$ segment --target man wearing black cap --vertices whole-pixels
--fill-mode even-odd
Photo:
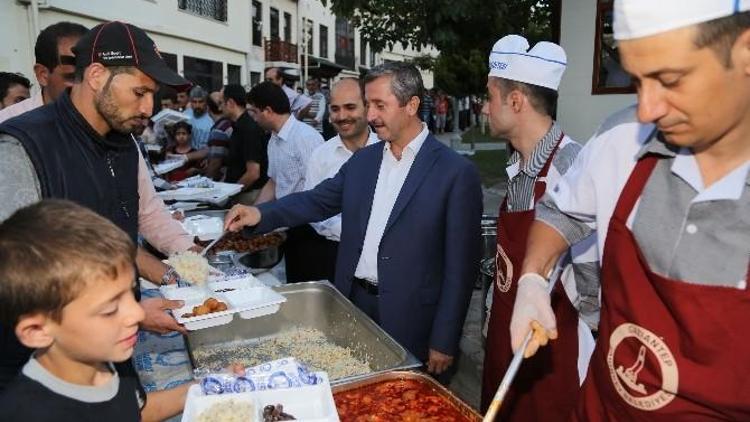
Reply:
[[[186,86],[189,82],[170,70],[161,57],[153,41],[140,28],[120,22],[108,22],[95,27],[80,40],[73,49],[76,59],[75,81],[71,89],[62,94],[56,101],[0,124],[0,143],[17,150],[13,153],[19,158],[14,168],[0,168],[0,178],[4,178],[2,172],[12,172],[13,177],[24,180],[15,197],[5,198],[0,207],[0,213],[12,212],[9,207],[18,208],[43,198],[68,199],[90,208],[113,222],[136,241],[138,230],[138,151],[130,135],[150,116],[153,108],[153,95],[159,85]],[[1,328],[0,387],[17,373],[31,351],[21,348],[14,335]],[[149,406],[143,408],[143,419],[163,419],[181,411],[186,391],[184,387],[149,396]],[[126,362],[117,367],[120,376],[134,376],[133,366]]]

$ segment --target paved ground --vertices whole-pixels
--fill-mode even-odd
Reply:
[[[484,290],[474,289],[460,344],[460,355],[457,362],[458,370],[451,381],[449,388],[463,400],[478,409],[480,402],[482,369],[484,357],[484,339],[481,333],[483,323],[482,318],[485,295]],[[483,186],[484,200],[484,213],[488,215],[497,215],[497,211],[505,192],[504,182],[494,186]],[[436,136],[439,140],[460,152],[471,151],[471,145],[461,143],[456,134],[449,133]],[[475,150],[486,150],[505,149],[505,143],[479,143],[474,145]]]

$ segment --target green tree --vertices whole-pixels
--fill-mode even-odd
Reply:
[[[532,44],[537,41],[551,39],[552,0],[320,0],[325,4],[330,3],[332,11],[338,16],[348,18],[360,31],[363,37],[375,51],[381,51],[399,43],[404,47],[410,46],[418,50],[432,44],[442,52],[437,60],[420,59],[420,68],[427,66],[435,71],[436,84],[450,93],[459,95],[484,93],[487,54],[494,43],[503,34],[518,33],[527,37]]]

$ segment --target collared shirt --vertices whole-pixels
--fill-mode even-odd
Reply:
[[[389,218],[396,200],[414,162],[416,157],[429,133],[427,126],[423,123],[422,131],[403,149],[400,161],[393,155],[390,142],[384,142],[383,158],[378,175],[371,211],[365,235],[362,252],[355,271],[355,277],[368,280],[373,283],[378,283],[377,260],[380,244]]]
[[[40,89],[36,94],[20,102],[0,110],[0,123],[13,117],[15,117],[28,111],[35,109],[44,105],[42,93]]]
[[[308,163],[307,168],[305,184],[305,190],[312,189],[324,180],[335,176],[341,167],[354,154],[344,144],[339,135],[337,135],[320,146],[316,148]],[[340,214],[326,220],[310,224],[320,235],[325,237],[330,240],[339,241],[341,232],[341,215]],[[370,131],[365,145],[370,145],[380,141],[375,132]]]
[[[199,117],[195,116],[192,108],[184,110],[184,114],[189,118],[189,122],[192,127],[191,133],[192,147],[198,150],[207,148],[209,137],[212,127],[213,129],[214,122],[207,111]]]
[[[294,116],[290,115],[288,119],[278,133],[273,133],[268,143],[268,176],[275,181],[275,197],[279,199],[289,194],[305,190],[305,176],[307,163],[314,150],[324,142],[322,136],[313,128],[297,120]]]
[[[631,229],[651,269],[666,277],[699,284],[745,287],[750,253],[750,191],[750,162],[743,164],[708,187],[704,187],[696,160],[690,151],[676,149],[663,141],[652,125],[639,124],[635,117],[635,108],[631,107],[609,119],[583,149],[577,160],[555,188],[547,194],[537,208],[537,218],[553,227],[570,242],[574,242],[597,228],[598,244],[603,253],[608,225],[621,192],[638,159],[649,151],[668,156],[658,162],[626,224]]]
[[[521,155],[518,151],[514,151],[508,161],[506,172],[509,178],[507,193],[507,206],[509,211],[526,211],[534,208],[534,187],[539,173],[545,165],[562,135],[562,131],[557,123],[553,122],[552,126],[535,147],[529,159],[521,166]],[[549,169],[547,179],[556,180],[567,171],[581,148],[580,144],[573,142],[561,142],[557,152],[553,158],[553,162]]]

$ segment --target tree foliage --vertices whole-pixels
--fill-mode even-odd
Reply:
[[[347,18],[358,28],[364,39],[376,51],[382,51],[400,43],[404,48],[411,47],[418,50],[431,44],[442,52],[437,60],[422,59],[420,67],[429,66],[434,70],[437,84],[449,93],[461,95],[483,92],[486,79],[486,62],[489,51],[495,41],[505,34],[518,33],[527,37],[532,44],[539,40],[550,39],[551,0],[321,0],[325,4],[330,3],[332,11],[338,16]]]

